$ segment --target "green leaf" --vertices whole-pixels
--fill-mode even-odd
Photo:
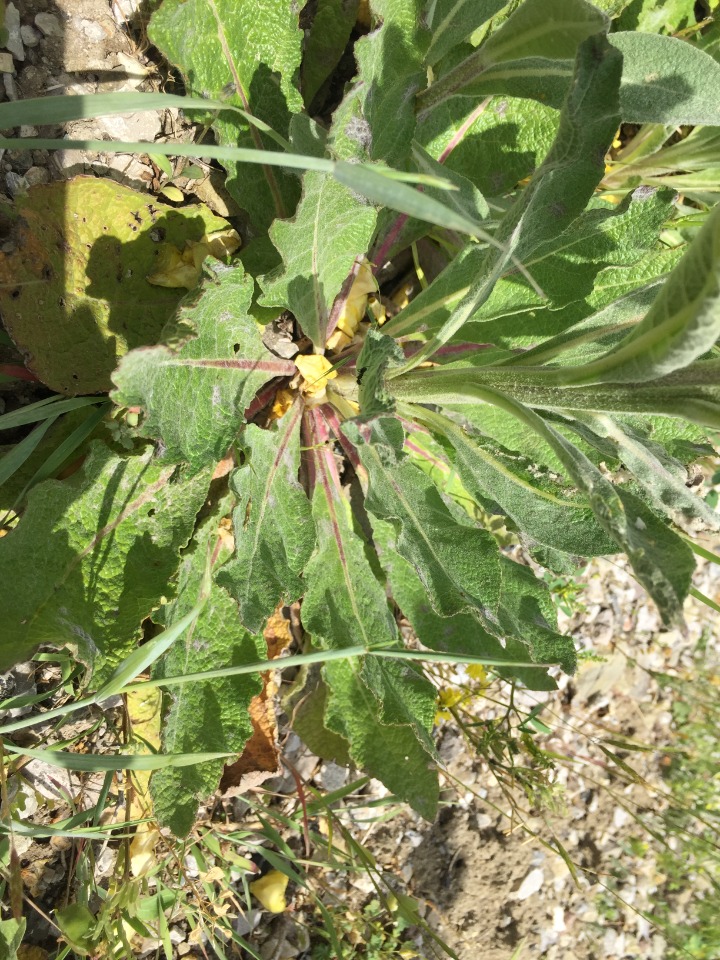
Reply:
[[[436,772],[428,774],[428,758],[434,749],[429,734],[434,712],[435,691],[412,664],[367,658],[362,662],[325,664],[324,674],[329,692],[325,716],[327,728],[349,741],[351,757],[425,816],[433,815],[437,798]],[[342,492],[332,452],[327,446],[313,444],[314,485],[313,514],[317,530],[317,548],[304,573],[307,586],[302,612],[303,626],[326,648],[358,647],[366,649],[398,646],[398,631],[384,590],[368,561],[365,544],[354,526],[348,498]],[[313,441],[321,441],[326,432],[318,413],[314,415]]]
[[[81,661],[94,665],[93,683],[98,685],[142,637],[141,624],[159,605],[178,564],[178,552],[190,539],[196,513],[204,501],[210,479],[207,471],[189,480],[173,466],[160,466],[149,447],[141,454],[120,458],[95,441],[81,473],[64,482],[46,481],[29,492],[26,511],[17,527],[0,540],[0,579],[16,586],[5,595],[0,663],[6,666],[28,657],[39,644],[70,647]]]
[[[17,955],[17,950],[21,945],[24,937],[26,926],[26,920],[23,918],[19,920],[12,919],[0,920],[0,947],[3,956],[10,960],[18,960]]]
[[[462,482],[473,497],[499,505],[500,511],[514,519],[522,536],[526,534],[549,547],[580,556],[595,556],[614,552],[614,542],[599,526],[595,520],[588,500],[566,484],[562,477],[534,464],[527,456],[499,445],[488,438],[475,434],[471,438],[458,426],[442,416],[417,410],[417,416],[431,429],[445,437],[455,451],[453,461]]]
[[[433,36],[424,59],[426,63],[432,65],[438,62],[457,45],[468,40],[473,32],[489,20],[506,5],[506,0],[439,0],[427,4],[432,15],[428,17],[428,26]]]
[[[401,366],[404,362],[404,355],[400,347],[393,338],[386,336],[372,326],[368,331],[356,363],[359,385],[359,402],[363,416],[368,417],[393,411],[395,405],[394,400],[385,387],[385,376],[389,368]]]
[[[294,83],[300,67],[302,34],[298,24],[299,8],[272,0],[165,0],[151,20],[147,34],[165,56],[181,70],[190,91],[197,97],[208,96],[221,101],[230,90],[227,102],[239,107],[265,123],[283,137],[287,137],[290,115],[302,110],[302,98]],[[286,217],[292,214],[299,193],[296,179],[291,174],[262,167],[245,168],[231,162],[226,165],[229,175],[227,186],[241,207],[247,210],[255,231],[266,229],[274,217]],[[220,144],[266,149],[271,139],[254,125],[246,126],[225,114],[218,117],[213,126]]]
[[[648,33],[618,32],[611,35],[611,44],[623,54],[623,78],[620,99],[622,118],[625,122],[701,125],[720,125],[720,64],[709,55],[690,43],[676,38]]]
[[[422,25],[422,0],[372,0],[371,7],[374,16],[382,22],[380,26],[355,44],[355,55],[358,67],[356,86],[348,95],[350,99],[356,99],[360,109],[358,121],[367,133],[366,155],[373,160],[380,160],[399,167],[408,154],[416,123],[413,97],[425,81],[425,73],[422,67],[422,53],[428,42],[427,32]]]
[[[708,217],[703,227],[665,284],[642,322],[609,353],[587,365],[569,369],[562,376],[564,382],[575,384],[612,382],[619,383],[650,381],[687,366],[710,350],[720,335],[720,262],[717,251],[720,244],[720,208],[716,208]]]
[[[416,138],[434,158],[446,155],[442,166],[458,173],[475,184],[485,197],[500,197],[514,190],[520,180],[531,175],[540,165],[552,144],[558,126],[558,114],[555,109],[522,99],[510,97],[495,97],[482,109],[469,98],[453,97],[428,112],[419,114]]]
[[[174,766],[183,767],[225,758],[229,753],[209,753],[195,752],[188,754],[152,754],[148,755],[126,754],[105,755],[72,753],[60,750],[43,750],[6,744],[5,749],[11,752],[41,760],[45,763],[62,769],[92,772],[130,770],[156,770]]]
[[[67,182],[58,182],[37,187],[17,198],[17,245],[13,252],[0,254],[0,307],[5,325],[19,348],[30,356],[29,367],[48,387],[66,394],[102,392],[110,388],[110,374],[125,351],[155,341],[183,295],[177,290],[151,285],[146,278],[155,271],[162,241],[182,249],[187,241],[198,241],[205,235],[227,227],[227,221],[215,216],[204,204],[178,211],[149,196],[103,178],[79,177]]]
[[[604,156],[618,125],[617,100],[621,60],[602,34],[583,41],[579,49],[573,81],[562,111],[557,136],[547,157],[526,188],[501,220],[495,234],[495,242],[501,246],[502,252],[492,250],[479,266],[479,274],[427,346],[417,352],[408,366],[416,366],[454,336],[474,313],[487,302],[500,275],[508,269],[511,261],[517,267],[543,243],[560,234],[585,208],[604,172]]]
[[[336,68],[350,37],[357,18],[359,0],[319,0],[310,28],[306,35],[302,67],[302,87],[305,103],[309,108],[320,89]]]
[[[302,574],[315,543],[310,504],[298,480],[300,461],[300,421],[303,405],[297,401],[274,428],[264,430],[250,424],[241,436],[246,462],[232,474],[231,486],[237,498],[234,519],[236,552],[233,557],[218,574],[218,582],[239,602],[241,622],[252,632],[259,632],[279,602],[292,603],[303,593]]]
[[[252,733],[249,705],[262,686],[259,676],[239,675],[203,683],[187,684],[166,695],[162,734],[163,751],[168,754],[199,753],[240,754]],[[236,605],[220,586],[213,585],[202,612],[194,624],[155,666],[152,677],[157,678],[258,661],[266,652],[261,639],[254,637],[241,626]],[[155,816],[177,836],[186,836],[194,825],[199,803],[217,788],[225,760],[218,760],[181,768],[173,767],[156,771],[149,782]],[[170,627],[192,609],[200,593],[211,556],[217,566],[229,552],[224,548],[217,549],[219,519],[230,509],[229,497],[200,528],[180,567],[177,599],[165,606],[155,618]]]
[[[417,98],[421,112],[429,111],[456,94],[475,97],[493,93],[504,93],[514,96],[530,97],[557,107],[562,103],[571,80],[576,52],[580,44],[593,36],[608,32],[607,16],[585,0],[525,0],[505,22],[477,50],[451,69]]]
[[[420,172],[444,178],[457,189],[440,191],[435,188],[426,188],[426,192],[445,203],[452,210],[471,221],[479,222],[488,217],[489,213],[489,208],[485,199],[472,182],[450,168],[446,168],[436,160],[417,142],[413,142],[412,149],[412,157]]]
[[[222,458],[244,422],[244,414],[260,387],[272,377],[295,374],[295,365],[271,355],[262,343],[260,331],[248,312],[253,292],[253,280],[243,275],[242,268],[228,268],[214,262],[206,266],[204,283],[197,294],[187,299],[180,309],[177,324],[166,332],[167,343],[134,351],[125,356],[113,377],[117,388],[111,396],[118,405],[143,408],[145,417],[139,428],[140,435],[161,441],[163,460],[187,461],[195,471]]]
[[[629,425],[624,425],[605,415],[587,415],[575,416],[600,437],[610,441],[617,451],[616,455],[650,495],[653,506],[665,513],[677,526],[692,533],[693,521],[699,521],[702,528],[716,531],[720,529],[720,515],[687,486],[687,472],[684,466],[668,454],[663,447],[638,433]]]
[[[303,178],[303,196],[293,221],[276,221],[269,232],[272,240],[283,259],[283,268],[261,279],[263,291],[260,304],[290,310],[317,348],[324,348],[332,303],[350,274],[355,258],[366,253],[375,228],[376,210],[358,200],[351,189],[322,174],[307,172]]]
[[[478,527],[457,522],[430,479],[402,453],[404,431],[399,421],[385,417],[363,424],[348,422],[343,425],[343,432],[357,448],[362,463],[370,475],[366,506],[372,516],[393,522],[398,530],[398,548],[412,564],[426,588],[429,600],[436,612],[445,617],[470,609],[483,620],[494,616],[500,593],[499,555],[493,536]]]
[[[527,659],[527,646],[512,634],[499,638],[483,628],[476,618],[464,612],[445,618],[434,612],[428,600],[426,590],[412,565],[398,552],[394,529],[390,523],[374,518],[373,532],[381,563],[388,575],[393,597],[411,624],[420,642],[428,649],[499,661],[509,660],[508,667],[497,667],[497,673],[506,678],[519,680],[531,689],[550,690],[555,688],[555,684],[545,670],[514,666],[511,661]]]
[[[536,413],[514,400],[493,391],[482,389],[484,401],[497,404],[523,421],[545,439],[580,490],[585,492],[600,524],[627,555],[638,578],[656,603],[664,622],[669,623],[681,620],[682,605],[690,587],[694,561],[691,549],[634,496],[615,487],[582,452]]]
[[[388,725],[379,722],[377,701],[362,681],[353,665],[345,660],[326,664],[323,670],[324,678],[331,695],[326,710],[325,718],[327,727],[350,742],[350,755],[357,766],[379,780],[401,800],[408,802],[424,819],[431,820],[435,817],[439,795],[437,766],[420,744],[410,726]]]

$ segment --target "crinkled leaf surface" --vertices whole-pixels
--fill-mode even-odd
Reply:
[[[437,797],[436,771],[428,771],[429,756],[434,750],[429,733],[432,724],[435,699],[434,689],[411,664],[368,658],[363,662],[329,663],[323,668],[329,694],[325,716],[327,728],[348,739],[352,758],[425,816],[433,816]],[[323,449],[314,453],[315,490],[312,510],[317,529],[317,548],[305,572],[307,588],[302,610],[303,625],[327,649],[359,645],[366,648],[400,645],[398,630],[385,591],[368,562],[365,543],[354,527],[349,502],[341,490],[331,453]]]
[[[259,676],[239,675],[172,687],[165,697],[167,711],[163,721],[162,742],[164,752],[172,754],[194,753],[240,753],[252,733],[249,706],[251,699],[260,692],[262,685]],[[160,678],[255,662],[267,656],[261,637],[251,635],[240,623],[237,605],[221,587],[213,584],[203,609],[196,621],[154,667],[153,677]],[[215,790],[220,779],[225,760],[215,760],[186,767],[169,767],[153,773],[150,786],[155,816],[177,836],[186,836],[194,825],[199,803]],[[187,614],[197,602],[203,588],[203,580],[219,535],[218,519],[230,509],[229,497],[201,527],[183,558],[179,573],[177,598],[165,606],[155,618],[168,627]],[[229,550],[223,546],[216,554],[216,566],[225,559]]]
[[[689,547],[636,497],[615,487],[579,449],[537,414],[513,400],[506,398],[496,398],[499,404],[525,422],[545,439],[562,463],[579,489],[585,492],[600,523],[626,553],[640,581],[656,603],[663,619],[667,622],[678,620],[682,612],[682,605],[690,586],[694,563],[693,554]]]
[[[181,71],[192,95],[226,100],[267,124],[283,137],[287,137],[290,116],[302,109],[302,99],[296,85],[300,66],[302,35],[298,25],[299,6],[274,0],[166,0],[153,16],[148,31],[151,40]],[[255,232],[267,228],[275,217],[286,217],[292,214],[299,195],[297,178],[281,169],[245,164],[226,163],[229,175],[227,186],[241,207],[248,211]],[[230,112],[223,112],[212,126],[222,144],[259,149],[277,149],[268,135]]]
[[[371,0],[371,10],[381,25],[355,44],[355,54],[358,67],[357,95],[361,109],[361,121],[367,130],[368,140],[366,147],[368,157],[373,160],[381,160],[391,165],[398,165],[408,154],[415,127],[414,95],[425,82],[425,72],[422,66],[422,53],[429,39],[422,20],[423,0]]]
[[[450,150],[443,164],[470,180],[486,197],[500,197],[513,190],[519,181],[532,174],[540,165],[552,144],[558,125],[557,110],[523,99],[497,96],[478,114],[478,105],[467,98],[453,97],[426,113],[419,112],[416,138],[433,157],[438,158]]]
[[[94,442],[82,471],[66,481],[46,481],[30,491],[25,512],[17,527],[0,540],[0,574],[3,582],[15,584],[5,595],[0,663],[8,665],[30,655],[39,644],[70,647],[84,663],[94,664],[92,684],[98,686],[141,638],[141,622],[158,607],[178,566],[179,552],[189,541],[197,513],[206,496],[210,478],[207,470],[189,479],[174,466],[159,464],[150,446],[142,453],[119,457],[100,442]]]
[[[607,32],[608,22],[606,15],[585,0],[525,0],[502,25],[474,52],[450,70],[419,97],[420,111],[429,111],[459,93],[465,96],[480,96],[497,93],[530,98],[558,107],[563,102],[573,71],[573,62],[578,46],[590,37]]]
[[[17,198],[13,253],[0,253],[0,307],[6,328],[27,358],[28,367],[48,386],[61,393],[78,394],[109,390],[111,373],[126,350],[155,341],[180,300],[179,291],[151,285],[145,278],[154,272],[163,242],[183,248],[186,241],[199,241],[204,235],[228,226],[203,204],[180,210],[110,180],[83,176],[34,188]]]
[[[535,464],[526,456],[516,450],[510,450],[481,435],[468,436],[460,427],[443,418],[433,417],[431,426],[441,430],[454,451],[453,462],[465,487],[474,496],[498,505],[501,512],[511,517],[521,532],[548,546],[579,556],[601,555],[615,552],[616,546],[595,520],[588,500],[563,482],[563,478]]]
[[[332,303],[350,274],[355,258],[366,253],[375,228],[376,210],[334,179],[316,172],[306,172],[303,178],[303,196],[293,221],[275,221],[269,235],[283,259],[283,268],[263,278],[261,304],[290,310],[316,346],[324,347]]]
[[[671,373],[690,364],[712,348],[720,335],[720,208],[715,208],[676,268],[663,286],[652,306],[644,318],[621,343],[606,355],[587,365],[568,372],[567,383],[636,382],[649,381]]]
[[[411,564],[398,552],[394,530],[391,524],[374,518],[373,531],[382,565],[388,575],[393,597],[411,624],[418,638],[425,647],[434,651],[464,654],[473,657],[509,661],[509,666],[496,668],[503,677],[519,679],[531,689],[546,690],[555,689],[555,684],[545,670],[513,666],[512,661],[526,662],[532,658],[532,650],[519,640],[510,635],[501,639],[486,631],[472,615],[460,613],[449,617],[439,616],[430,605],[425,588]]]
[[[272,429],[263,430],[254,425],[247,426],[241,437],[246,461],[232,476],[232,486],[237,498],[234,516],[236,550],[233,557],[218,574],[218,581],[239,602],[241,622],[250,630],[257,633],[279,602],[292,603],[301,596],[304,587],[301,575],[315,543],[310,504],[298,480],[300,461],[300,422],[302,406],[298,401]]]
[[[495,541],[491,535],[478,527],[458,523],[431,480],[402,453],[404,432],[399,420],[383,417],[362,425],[350,421],[343,426],[343,432],[357,447],[360,458],[369,475],[369,487],[366,499],[367,508],[371,515],[394,523],[398,528],[398,548],[413,565],[426,588],[433,608],[441,615],[448,616],[470,609],[483,619],[493,617],[500,595],[499,555]]]
[[[259,388],[272,377],[295,374],[294,364],[271,355],[262,342],[260,330],[248,313],[253,291],[253,280],[245,276],[241,268],[227,268],[218,263],[206,266],[204,284],[180,307],[178,324],[166,331],[168,343],[133,351],[126,356],[113,376],[116,387],[112,397],[118,405],[142,407],[145,417],[139,428],[141,435],[162,441],[164,460],[188,461],[194,470],[221,460],[244,421],[244,415]]]

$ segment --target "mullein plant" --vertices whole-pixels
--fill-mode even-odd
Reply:
[[[665,248],[657,239],[676,212],[673,191],[642,186],[608,203],[601,194],[607,154],[622,123],[720,125],[720,65],[693,43],[649,33],[613,32],[607,13],[584,0],[529,0],[506,8],[502,0],[370,0],[371,29],[355,39],[356,5],[321,0],[309,25],[286,0],[164,0],[148,26],[151,39],[184,76],[189,97],[211,100],[214,136],[224,151],[228,188],[247,215],[245,246],[236,260],[206,259],[200,284],[184,300],[159,341],[129,351],[112,373],[117,441],[92,442],[80,473],[34,487],[14,529],[0,541],[0,580],[5,586],[2,656],[7,665],[45,644],[71,647],[97,689],[136,648],[148,617],[167,628],[186,619],[190,625],[153,666],[154,682],[165,686],[164,752],[239,754],[251,731],[247,708],[261,681],[242,669],[266,656],[262,629],[278,605],[298,604],[305,645],[324,665],[302,673],[292,721],[317,753],[359,766],[429,819],[438,802],[438,762],[432,734],[437,692],[421,670],[423,656],[482,664],[537,691],[554,688],[553,670],[575,668],[574,642],[560,634],[548,585],[527,565],[506,555],[485,519],[499,516],[539,566],[566,575],[584,558],[624,553],[667,624],[679,621],[691,583],[696,533],[720,529],[719,518],[688,484],[688,463],[712,453],[707,434],[720,428],[719,214],[702,208],[704,224],[686,247]],[[199,801],[217,786],[223,759],[157,770],[150,781],[156,816],[181,836],[191,829]],[[409,301],[382,279],[421,245],[442,265]],[[334,69],[353,41],[357,75],[340,90]],[[418,649],[407,651],[399,624],[409,624]]]

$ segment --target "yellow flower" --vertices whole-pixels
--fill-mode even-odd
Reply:
[[[332,365],[326,357],[318,354],[300,355],[296,358],[295,364],[303,378],[304,382],[301,386],[301,390],[307,396],[321,399],[325,392],[328,381],[337,377],[337,371],[332,369]]]
[[[488,676],[486,668],[481,664],[469,664],[466,668],[467,674],[473,679],[478,681],[483,689],[488,685]]]
[[[464,699],[464,693],[460,690],[452,688],[443,688],[438,695],[438,701],[439,707],[435,715],[435,723],[438,724],[442,720],[448,720],[452,719],[452,714],[450,708],[454,707]]]

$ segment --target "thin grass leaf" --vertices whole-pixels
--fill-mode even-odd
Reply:
[[[39,760],[62,769],[84,772],[97,772],[131,770],[155,770],[176,766],[187,766],[232,756],[230,753],[207,753],[139,755],[93,755],[69,753],[64,751],[46,750],[18,746],[13,744],[5,744],[4,748],[9,752]]]
[[[0,486],[6,482],[25,462],[35,450],[44,436],[58,417],[54,416],[44,421],[21,441],[9,452],[0,459]]]
[[[0,416],[0,430],[13,428],[30,423],[40,421],[78,408],[103,402],[102,398],[85,396],[64,399],[57,395],[37,402]]]

